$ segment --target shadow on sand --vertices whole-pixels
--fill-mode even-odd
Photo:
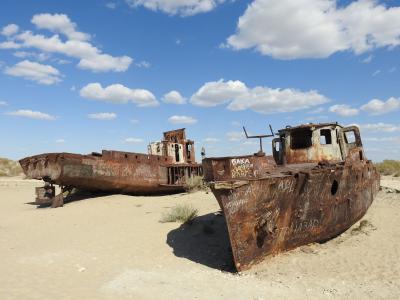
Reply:
[[[213,213],[196,217],[191,224],[184,224],[168,233],[167,238],[167,244],[172,247],[175,255],[179,257],[183,257],[193,261],[221,271],[232,272],[236,272],[234,265],[225,218],[219,213]]]
[[[112,195],[111,193],[101,192],[93,192],[81,190],[74,190],[73,192],[67,195],[64,199],[64,205],[73,202],[84,200],[89,200],[105,196]],[[35,205],[37,205],[37,208],[47,208],[51,206],[51,204],[38,205],[34,202],[28,202],[24,204]]]

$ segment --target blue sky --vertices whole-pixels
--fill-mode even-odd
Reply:
[[[257,142],[245,141],[240,126],[245,125],[251,133],[265,133],[269,123],[276,129],[301,123],[337,121],[343,125],[356,124],[360,126],[368,158],[375,160],[400,159],[400,1],[266,0],[236,1],[224,0],[28,1],[4,1],[0,3],[0,123],[0,156],[14,159],[45,152],[67,152],[86,153],[107,149],[146,152],[148,142],[160,139],[164,130],[186,127],[188,136],[196,141],[197,148],[205,147],[208,155],[250,154],[258,150]],[[263,146],[269,150],[269,140]]]

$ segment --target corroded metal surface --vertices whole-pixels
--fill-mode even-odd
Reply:
[[[178,130],[163,134],[165,139],[159,143],[160,154],[151,154],[134,153],[115,151],[104,151],[87,155],[64,153],[57,153],[43,154],[22,159],[20,163],[28,178],[43,180],[51,185],[55,184],[65,188],[76,188],[89,191],[98,191],[133,194],[157,194],[179,192],[183,191],[187,178],[202,175],[202,167],[194,161],[195,154],[193,146],[187,152],[186,145],[193,145],[192,141],[186,141],[184,130]],[[43,190],[37,190],[44,195],[37,197],[37,204],[52,203],[56,197],[53,192],[53,199],[48,194],[45,198]],[[194,157],[189,163],[187,156]]]
[[[374,196],[379,190],[379,174],[371,162],[365,159],[358,130],[354,128],[343,128],[333,123],[325,126],[307,125],[312,133],[311,139],[312,144],[300,149],[284,149],[290,146],[291,134],[299,131],[288,129],[279,132],[279,139],[282,144],[281,153],[274,153],[276,157],[270,156],[250,156],[215,158],[208,158],[203,161],[205,180],[210,183],[213,191],[225,216],[236,267],[239,271],[247,269],[265,257],[309,243],[327,240],[343,232],[363,216],[372,202]],[[315,133],[325,129],[331,130],[333,139],[327,145],[320,142]],[[347,130],[355,130],[356,136],[354,143],[345,142],[344,134]],[[289,159],[292,163],[283,163]],[[295,157],[298,152],[300,157]]]

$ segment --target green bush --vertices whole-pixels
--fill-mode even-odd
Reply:
[[[194,218],[198,215],[198,210],[193,207],[193,206],[185,204],[178,204],[173,207],[167,212],[163,213],[160,220],[161,223],[172,222],[191,223]]]
[[[400,176],[400,161],[392,160],[384,160],[384,161],[380,163],[376,163],[375,165],[380,173],[383,175],[392,175],[396,177]]]

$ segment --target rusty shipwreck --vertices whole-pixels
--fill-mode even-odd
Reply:
[[[186,138],[185,128],[172,131],[165,132],[162,141],[151,143],[148,147],[148,154],[104,150],[100,153],[93,153],[89,155],[85,155],[66,153],[53,153],[37,155],[20,160],[20,164],[27,178],[45,181],[44,187],[36,188],[36,205],[50,204],[54,207],[62,206],[65,192],[70,191],[74,188],[83,190],[145,195],[182,192],[187,179],[196,176],[202,176],[202,166],[196,162],[194,142]],[[55,195],[55,185],[59,185],[61,189],[60,195]]]
[[[246,270],[267,256],[271,255],[313,242],[321,242],[337,236],[363,217],[379,189],[380,183],[380,176],[370,160],[366,159],[358,127],[343,127],[334,122],[323,124],[308,124],[295,127],[287,127],[274,134],[271,127],[271,135],[255,136],[247,137],[260,139],[261,150],[257,153],[249,156],[210,158],[203,159],[205,180],[210,183],[212,191],[217,199],[225,217],[235,265],[238,271]],[[272,156],[266,156],[262,151],[262,141],[263,137],[275,137],[272,141]]]

